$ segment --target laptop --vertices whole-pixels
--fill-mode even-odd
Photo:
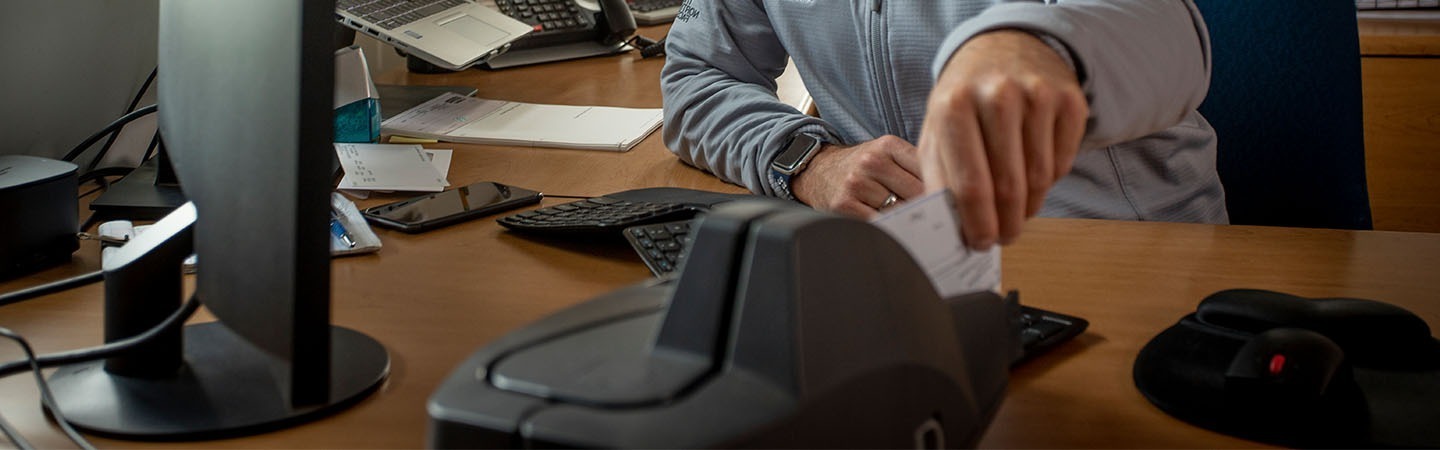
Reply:
[[[509,43],[531,32],[532,26],[470,0],[337,0],[336,5],[337,21],[441,67],[453,70],[462,70],[503,52]]]

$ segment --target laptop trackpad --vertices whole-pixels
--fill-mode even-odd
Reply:
[[[465,15],[449,21],[442,25],[443,28],[475,42],[489,46],[494,45],[497,41],[506,37],[506,33],[500,29],[468,15]]]

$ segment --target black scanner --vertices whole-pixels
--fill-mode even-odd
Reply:
[[[987,291],[941,301],[924,273],[898,243],[870,224],[779,202],[746,200],[720,205],[701,221],[688,259],[678,278],[637,285],[597,297],[508,334],[466,359],[429,399],[428,446],[442,448],[618,447],[622,448],[781,447],[858,447],[877,448],[974,446],[1000,404],[1010,364],[1021,351],[1017,327],[1018,304]]]

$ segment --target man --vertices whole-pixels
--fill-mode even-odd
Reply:
[[[817,208],[866,217],[898,202],[944,188],[953,192],[967,245],[980,250],[1014,241],[1026,219],[1036,215],[1225,223],[1224,194],[1215,170],[1214,131],[1196,111],[1209,84],[1208,35],[1192,0],[1074,0],[1055,3],[979,0],[688,0],[667,37],[667,63],[662,74],[666,144],[686,162],[759,193],[797,200]],[[819,117],[807,116],[777,100],[774,81],[784,70],[791,57],[819,109]]]

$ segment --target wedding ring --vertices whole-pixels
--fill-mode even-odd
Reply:
[[[887,196],[879,207],[879,209],[884,209],[893,206],[898,200],[897,194],[891,193],[888,197]]]

